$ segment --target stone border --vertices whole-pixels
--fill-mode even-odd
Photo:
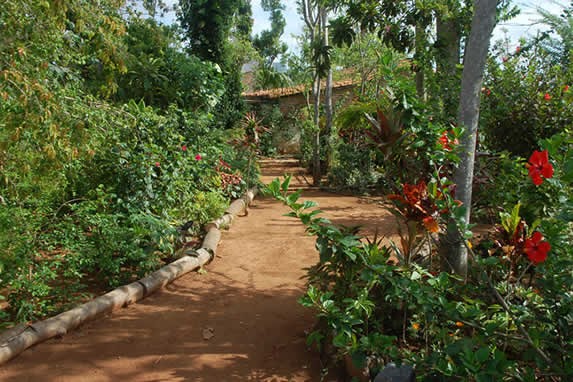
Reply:
[[[15,357],[30,347],[54,337],[63,335],[84,323],[101,315],[136,302],[148,296],[177,278],[199,268],[208,263],[214,258],[221,235],[220,228],[230,226],[235,218],[242,212],[246,212],[248,207],[258,193],[258,189],[255,187],[248,190],[243,197],[232,202],[221,218],[205,225],[207,232],[200,249],[196,250],[186,249],[182,257],[145,277],[133,283],[119,287],[107,293],[77,307],[45,320],[28,325],[20,325],[2,335],[0,339],[0,365]]]

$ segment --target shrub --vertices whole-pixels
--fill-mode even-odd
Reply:
[[[539,140],[551,137],[573,122],[572,95],[568,88],[572,77],[567,69],[552,64],[551,57],[538,46],[527,45],[512,54],[499,52],[489,59],[485,78],[480,111],[480,144],[487,149],[498,152],[507,150],[515,155],[526,157],[535,149]]]
[[[320,260],[308,273],[309,281],[308,290],[300,303],[314,309],[322,323],[308,338],[308,343],[316,343],[324,349],[334,348],[338,357],[350,357],[358,368],[368,368],[372,376],[388,362],[409,363],[416,366],[418,377],[430,380],[550,380],[555,376],[566,378],[573,376],[572,348],[569,340],[573,324],[572,274],[573,252],[569,244],[572,236],[570,221],[563,213],[570,208],[569,202],[559,201],[551,209],[561,212],[527,227],[520,215],[519,207],[501,215],[500,235],[490,242],[477,244],[467,281],[439,270],[441,261],[432,261],[431,253],[408,262],[393,248],[382,246],[378,240],[363,240],[353,230],[333,225],[326,219],[317,216],[320,212],[312,201],[297,202],[301,193],[287,194],[289,179],[281,184],[278,179],[269,185],[268,192],[291,208],[290,216],[297,217],[317,239],[316,244]],[[450,213],[455,215],[455,205],[448,195],[447,186],[438,181],[426,187],[425,183],[405,188],[403,197],[394,199],[403,201],[404,218],[432,232],[425,219],[438,213],[443,214],[438,228],[442,228],[449,218],[443,208],[449,205]],[[567,182],[571,171],[556,167],[556,176],[544,181]],[[414,241],[426,237],[415,234]],[[406,213],[411,203],[411,213]]]

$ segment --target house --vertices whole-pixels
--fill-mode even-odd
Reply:
[[[311,90],[307,87],[303,85],[292,87],[263,90],[248,92],[242,94],[247,103],[254,106],[277,105],[283,116],[289,118],[296,118],[297,112],[307,107],[312,104],[312,99]],[[301,133],[296,124],[291,123],[282,130],[274,132],[273,137],[274,144],[280,154],[297,154],[300,150],[300,145]],[[352,80],[341,80],[333,83],[333,104],[335,105],[340,102],[347,102],[353,98],[353,91],[355,84]]]
[[[300,109],[312,104],[311,89],[303,85],[298,85],[293,87],[254,91],[250,92],[246,92],[242,94],[246,102],[253,105],[260,104],[274,104],[278,105],[280,110],[285,116],[294,110]],[[339,100],[351,99],[355,85],[354,81],[350,80],[342,80],[333,82],[333,104],[336,104]]]

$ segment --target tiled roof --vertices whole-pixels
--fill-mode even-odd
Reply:
[[[272,99],[299,94],[304,92],[307,88],[303,85],[298,85],[298,86],[286,88],[280,88],[250,92],[242,93],[243,97],[250,99],[258,98],[259,99]],[[343,80],[339,81],[335,81],[333,84],[333,88],[338,88],[350,86],[354,84],[354,80]]]

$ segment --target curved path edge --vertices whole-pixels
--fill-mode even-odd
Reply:
[[[131,304],[141,300],[183,275],[200,268],[211,261],[214,257],[221,237],[221,228],[230,226],[236,216],[245,211],[254,199],[258,192],[258,188],[252,187],[242,197],[232,202],[223,215],[219,218],[205,226],[207,233],[200,248],[196,250],[188,249],[182,252],[182,257],[137,281],[117,288],[84,304],[50,318],[25,326],[20,326],[11,333],[3,334],[0,343],[0,365],[8,361],[34,345],[57,336],[60,336],[88,321],[92,320],[101,315]]]

